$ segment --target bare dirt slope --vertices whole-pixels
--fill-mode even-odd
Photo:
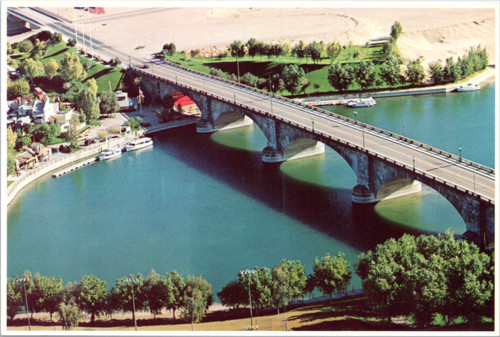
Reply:
[[[490,57],[490,63],[495,63],[495,10],[491,8],[325,8],[297,7],[265,8],[261,7],[243,8],[212,8],[202,7],[180,8],[168,8],[164,7],[153,10],[142,8],[106,8],[107,15],[96,15],[70,8],[50,8],[55,12],[77,22],[77,28],[81,29],[84,22],[87,35],[91,28],[94,37],[104,39],[123,49],[132,50],[139,45],[147,45],[144,49],[134,51],[139,56],[147,56],[160,50],[165,42],[174,42],[179,50],[187,49],[214,48],[222,49],[231,42],[238,39],[245,42],[252,37],[269,42],[278,41],[286,41],[293,44],[301,40],[307,43],[314,40],[328,42],[336,40],[346,45],[351,41],[356,44],[363,44],[367,41],[389,35],[391,25],[397,20],[402,24],[404,32],[397,43],[404,58],[413,59],[423,55],[424,64],[437,59],[443,60],[450,56],[461,56],[472,46],[482,45],[487,47]]]

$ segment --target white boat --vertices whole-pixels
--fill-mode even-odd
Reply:
[[[147,137],[143,137],[132,141],[127,145],[125,147],[126,151],[132,151],[147,147],[153,145],[153,141],[151,138]]]
[[[111,148],[109,149],[103,150],[102,153],[96,158],[100,161],[108,160],[114,158],[121,156],[122,152],[120,149],[116,148]]]
[[[347,106],[352,108],[365,107],[370,107],[375,105],[376,103],[376,102],[371,96],[370,98],[364,99],[354,100],[347,103]]]
[[[467,84],[461,85],[457,87],[457,91],[459,92],[472,91],[479,90],[480,88],[480,86],[478,84],[468,83]]]

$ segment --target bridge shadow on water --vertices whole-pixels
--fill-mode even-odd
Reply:
[[[376,244],[380,243],[391,237],[398,237],[406,233],[417,235],[421,233],[402,226],[383,218],[376,213],[373,205],[356,205],[351,202],[351,189],[331,188],[308,183],[294,179],[281,172],[279,164],[267,164],[262,162],[260,152],[248,151],[231,148],[212,141],[209,134],[197,134],[194,125],[154,134],[155,149],[163,151],[203,173],[238,191],[247,195],[278,212],[283,213],[337,240],[344,242],[356,249],[362,251],[374,248]]]

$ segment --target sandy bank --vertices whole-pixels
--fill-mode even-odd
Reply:
[[[404,31],[398,43],[403,56],[412,60],[423,55],[424,63],[453,56],[461,56],[472,46],[482,45],[487,47],[490,57],[490,63],[495,63],[495,11],[491,8],[315,8],[265,8],[261,7],[243,8],[206,8],[202,7],[182,8],[161,7],[156,9],[146,8],[106,8],[107,15],[97,15],[70,8],[51,8],[51,10],[77,23],[77,28],[82,29],[84,21],[86,32],[92,31],[92,35],[97,39],[112,41],[112,45],[145,57],[160,50],[165,42],[174,42],[179,50],[217,47],[222,48],[237,39],[245,42],[251,37],[268,42],[285,41],[292,44],[300,40],[307,43],[314,40],[328,42],[336,40],[343,44],[347,44],[351,41],[356,44],[363,44],[371,39],[380,38],[389,34],[391,25],[397,20],[401,23]],[[146,45],[144,49],[134,50],[139,45]],[[125,35],[122,27],[127,27]]]

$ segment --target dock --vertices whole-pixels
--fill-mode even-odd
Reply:
[[[78,169],[91,164],[95,162],[96,160],[96,158],[94,156],[93,158],[87,159],[83,161],[71,166],[61,170],[53,174],[52,173],[52,177],[56,178],[66,174],[74,171]]]

